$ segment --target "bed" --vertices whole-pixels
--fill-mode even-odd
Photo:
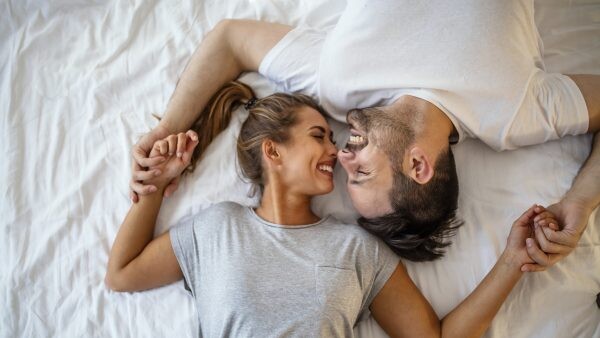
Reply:
[[[222,18],[252,18],[296,25],[302,22],[323,29],[335,23],[346,3],[340,0],[184,1],[9,1],[0,2],[0,250],[0,337],[32,337],[49,336],[72,337],[198,337],[198,326],[194,304],[180,282],[143,293],[116,293],[107,289],[103,282],[109,251],[119,226],[129,207],[130,148],[138,138],[158,122],[151,114],[162,114],[180,75],[202,37]],[[590,151],[591,136],[585,135],[509,152],[496,153],[477,140],[467,140],[454,148],[460,182],[459,216],[466,221],[442,260],[424,263],[405,262],[410,274],[440,317],[445,315],[470,293],[489,270],[503,250],[512,221],[534,202],[545,205],[558,201],[568,188]],[[486,337],[600,337],[600,308],[594,303],[600,290],[600,215],[595,211],[576,251],[547,271],[526,275],[513,290],[486,333]],[[548,70],[566,73],[600,73],[600,1],[536,1],[536,20],[545,46],[544,59]],[[204,162],[183,181],[177,193],[163,204],[156,230],[156,235],[214,203],[227,200],[247,204],[255,203],[235,171],[234,141],[245,114],[240,110],[229,127],[208,150]],[[344,171],[338,166],[335,171],[336,189],[329,195],[316,199],[313,206],[319,215],[330,214],[350,223],[356,216],[344,191]],[[241,79],[254,87],[260,96],[272,93],[273,85],[256,74],[246,74]],[[355,327],[359,337],[386,337],[372,317]],[[338,142],[344,142],[347,135],[340,124],[334,123]]]

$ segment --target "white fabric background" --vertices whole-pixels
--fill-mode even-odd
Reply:
[[[0,1],[0,337],[76,336],[127,337],[198,336],[195,306],[179,283],[143,293],[121,294],[108,291],[103,282],[109,250],[128,207],[129,153],[133,142],[156,123],[151,113],[163,113],[178,78],[203,35],[223,17],[253,18],[293,24],[304,22],[317,27],[334,25],[345,1],[137,1]],[[444,259],[429,263],[407,264],[409,272],[441,317],[450,311],[477,285],[501,253],[512,221],[532,203],[549,204],[562,197],[590,150],[590,136],[581,136],[510,152],[496,153],[477,141],[468,140],[455,148],[460,180],[460,214],[466,221]],[[576,251],[547,272],[525,276],[505,302],[486,336],[491,337],[600,337],[600,311],[593,302],[600,289],[600,218],[593,215]],[[547,0],[536,3],[536,17],[545,46],[545,61],[550,71],[600,73],[600,2]],[[184,180],[177,194],[165,202],[158,220],[157,234],[210,204],[225,200],[252,203],[246,196],[247,187],[238,180],[234,165],[233,144],[244,113],[239,113],[228,130],[209,148],[207,157],[194,174]],[[350,221],[354,215],[343,189],[344,171],[337,167],[335,192],[315,201],[315,210]],[[243,77],[263,96],[271,92],[269,83],[254,73]],[[359,325],[356,332],[365,337],[385,336],[372,319]],[[338,141],[344,141],[345,133],[338,133]]]

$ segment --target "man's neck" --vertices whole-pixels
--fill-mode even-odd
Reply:
[[[426,100],[416,97],[408,95],[403,95],[391,105],[402,111],[412,111],[414,116],[409,117],[416,122],[413,126],[418,128],[417,134],[425,135],[436,138],[441,137],[449,140],[451,136],[455,136],[457,133],[455,126],[446,114],[434,104]]]

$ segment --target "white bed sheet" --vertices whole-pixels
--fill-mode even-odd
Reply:
[[[77,336],[191,337],[198,335],[195,307],[180,283],[146,292],[129,294],[112,293],[102,284],[109,251],[121,221],[128,209],[129,152],[136,139],[156,123],[150,114],[163,112],[179,76],[203,35],[223,17],[254,18],[296,25],[302,21],[319,28],[334,24],[345,4],[342,0],[310,1],[81,1],[13,1],[0,2],[0,228],[0,337]],[[512,221],[532,203],[548,204],[556,201],[564,194],[590,150],[590,136],[581,136],[510,152],[496,153],[474,139],[454,147],[461,185],[459,212],[465,222],[443,260],[426,263],[407,263],[409,272],[440,317],[446,314],[474,289],[501,253]],[[489,337],[600,337],[600,310],[593,301],[600,290],[600,217],[593,215],[576,251],[546,272],[526,275],[506,301],[485,336]],[[549,1],[536,2],[536,18],[545,46],[545,60],[549,71],[600,73],[600,3],[596,1]],[[160,214],[157,234],[208,205],[225,200],[253,203],[246,195],[248,187],[239,180],[234,169],[234,140],[244,115],[240,112],[223,135],[209,148],[207,158],[191,176],[185,179],[175,196],[166,201]],[[344,171],[337,167],[335,192],[315,201],[315,210],[350,221],[355,217],[343,188]],[[267,81],[254,73],[243,76],[262,97],[273,90]],[[373,319],[360,323],[356,330],[363,337],[385,337]],[[344,141],[345,133],[338,133],[338,141]]]

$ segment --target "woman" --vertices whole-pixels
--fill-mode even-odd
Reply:
[[[250,87],[234,82],[225,86],[213,99],[197,126],[205,131],[199,140],[194,131],[168,137],[155,143],[151,156],[178,151],[162,164],[151,168],[145,183],[158,186],[157,192],[140,198],[131,208],[117,236],[110,255],[106,278],[107,285],[115,291],[133,291],[149,289],[184,279],[185,285],[196,300],[202,336],[352,336],[354,324],[370,312],[386,332],[392,336],[481,336],[522,273],[521,266],[531,262],[525,249],[525,240],[530,234],[533,217],[538,214],[548,222],[554,222],[552,215],[538,207],[532,207],[514,223],[505,251],[496,265],[473,293],[441,321],[413,283],[396,255],[379,240],[357,226],[343,224],[330,217],[320,218],[311,211],[310,202],[313,196],[329,193],[333,188],[333,169],[336,159],[336,149],[332,141],[332,133],[319,107],[304,95],[275,94],[257,101]],[[182,224],[153,240],[154,227],[165,187],[180,175],[192,161],[192,156],[197,159],[215,136],[228,125],[232,110],[244,103],[250,114],[241,129],[237,145],[238,160],[242,174],[258,188],[261,198],[257,209],[243,207],[234,203],[222,203],[204,210],[187,223]]]

